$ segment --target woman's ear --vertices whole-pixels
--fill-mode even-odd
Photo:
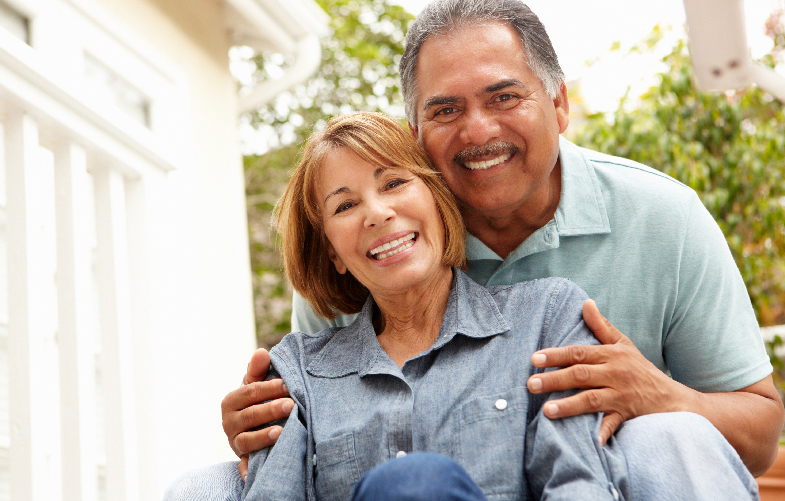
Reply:
[[[338,257],[332,245],[328,241],[327,248],[328,258],[332,261],[335,267],[339,274],[345,274],[347,271],[347,269],[340,257]]]

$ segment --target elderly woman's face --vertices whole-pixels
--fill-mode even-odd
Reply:
[[[331,259],[341,274],[347,270],[373,293],[405,291],[419,284],[425,284],[446,270],[442,262],[445,234],[444,227],[432,193],[420,178],[405,168],[386,168],[367,162],[348,148],[340,148],[328,155],[317,176],[315,191],[321,210],[324,231],[331,245],[329,249]]]

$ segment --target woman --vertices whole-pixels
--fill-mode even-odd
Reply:
[[[360,113],[332,119],[323,133],[312,136],[278,206],[277,219],[286,272],[293,286],[324,316],[361,312],[355,323],[345,328],[327,330],[314,335],[291,333],[271,353],[274,369],[283,378],[296,405],[275,447],[252,454],[244,495],[245,499],[348,499],[363,475],[384,462],[414,464],[392,488],[405,487],[423,465],[437,465],[441,457],[411,455],[418,460],[385,461],[417,451],[436,452],[454,459],[469,499],[517,499],[555,497],[570,499],[617,499],[631,496],[627,457],[611,445],[603,449],[598,442],[599,414],[549,421],[540,411],[547,398],[559,398],[565,394],[530,395],[526,389],[527,378],[537,371],[530,363],[531,354],[545,347],[596,342],[580,318],[585,293],[565,279],[547,279],[510,286],[485,288],[473,283],[459,270],[465,265],[463,225],[455,201],[413,138],[396,122],[380,114]],[[357,495],[376,498],[369,483],[386,482],[383,491],[389,491],[391,482],[383,476],[364,479]],[[436,490],[443,491],[441,473],[428,477]]]

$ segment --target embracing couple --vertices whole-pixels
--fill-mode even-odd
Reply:
[[[719,228],[693,191],[661,173],[633,162],[582,149],[559,137],[569,123],[567,91],[558,61],[542,23],[518,0],[437,0],[426,7],[409,29],[400,69],[409,130],[378,114],[363,113],[336,118],[310,139],[276,212],[286,272],[295,289],[293,333],[271,352],[254,353],[242,386],[223,400],[224,428],[240,461],[188,473],[169,490],[168,499],[754,499],[758,498],[753,476],[764,473],[773,461],[784,414],[746,289]]]

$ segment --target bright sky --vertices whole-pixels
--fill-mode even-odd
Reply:
[[[618,58],[606,57],[602,64],[588,71],[585,63],[606,54],[612,43],[620,41],[623,47],[629,47],[649,34],[656,24],[671,25],[681,29],[685,21],[683,0],[527,0],[527,4],[538,16],[546,27],[568,81],[582,78],[583,92],[592,109],[607,110],[615,108],[614,101],[626,91],[628,85],[643,86],[649,76],[658,70],[648,61],[626,61],[622,63]],[[785,0],[745,0],[745,10],[748,38],[754,57],[766,52],[771,48],[771,43],[762,30],[766,19],[776,6],[785,7]],[[416,15],[429,0],[391,0]]]

